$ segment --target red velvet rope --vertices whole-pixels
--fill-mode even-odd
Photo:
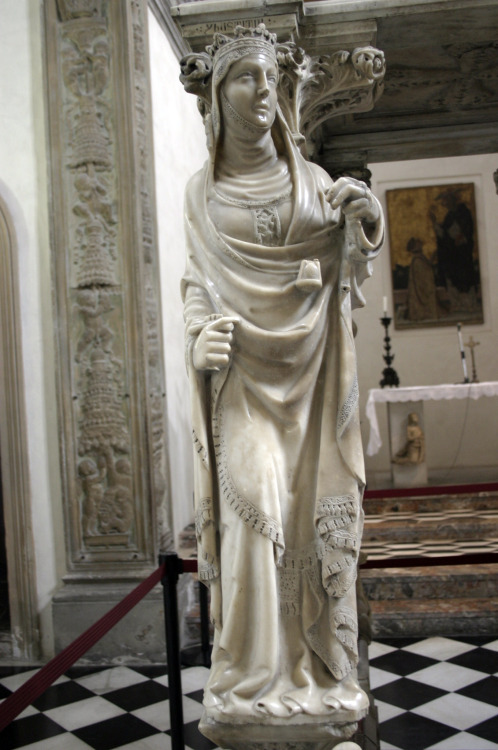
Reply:
[[[9,724],[71,666],[96,643],[150,591],[162,579],[166,572],[166,563],[163,563],[158,569],[142,582],[112,609],[89,628],[67,647],[50,661],[13,693],[0,704],[0,732]]]

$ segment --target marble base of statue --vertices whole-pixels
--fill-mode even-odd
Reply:
[[[358,718],[358,712],[345,712],[326,718],[302,715],[288,719],[271,718],[271,723],[265,723],[257,717],[245,717],[239,721],[234,717],[230,717],[230,721],[222,721],[209,715],[208,710],[203,713],[198,729],[207,737],[226,750],[359,750],[359,746],[354,742],[348,742],[358,728],[358,719],[367,713],[367,708]]]

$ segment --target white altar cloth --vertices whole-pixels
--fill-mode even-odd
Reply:
[[[378,424],[375,403],[439,400],[460,399],[470,398],[477,399],[483,396],[498,396],[498,381],[492,381],[480,383],[458,384],[445,384],[429,386],[420,386],[377,389],[370,389],[366,406],[366,415],[370,423],[370,433],[368,446],[366,451],[369,456],[376,454],[382,445]]]

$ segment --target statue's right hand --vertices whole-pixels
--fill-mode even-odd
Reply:
[[[194,367],[198,370],[213,370],[217,371],[228,366],[230,358],[234,324],[238,322],[238,318],[225,316],[222,316],[207,323],[199,332],[193,347],[193,361]]]

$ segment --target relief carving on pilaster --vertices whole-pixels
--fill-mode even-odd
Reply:
[[[118,250],[117,226],[118,222],[114,144],[112,128],[111,54],[107,15],[108,3],[85,0],[68,0],[58,5],[62,22],[60,26],[60,61],[65,149],[66,199],[70,260],[69,284],[71,337],[69,342],[73,385],[73,409],[77,455],[77,485],[80,489],[77,526],[82,551],[115,548],[137,548],[133,533],[137,513],[132,500],[133,473],[125,356],[123,308],[122,270]]]
[[[158,548],[171,549],[168,463],[165,430],[165,396],[155,212],[147,36],[147,1],[139,0],[47,0],[43,3],[45,18],[49,134],[51,147],[51,196],[58,363],[61,472],[67,536],[68,580],[143,576],[156,561]]]

